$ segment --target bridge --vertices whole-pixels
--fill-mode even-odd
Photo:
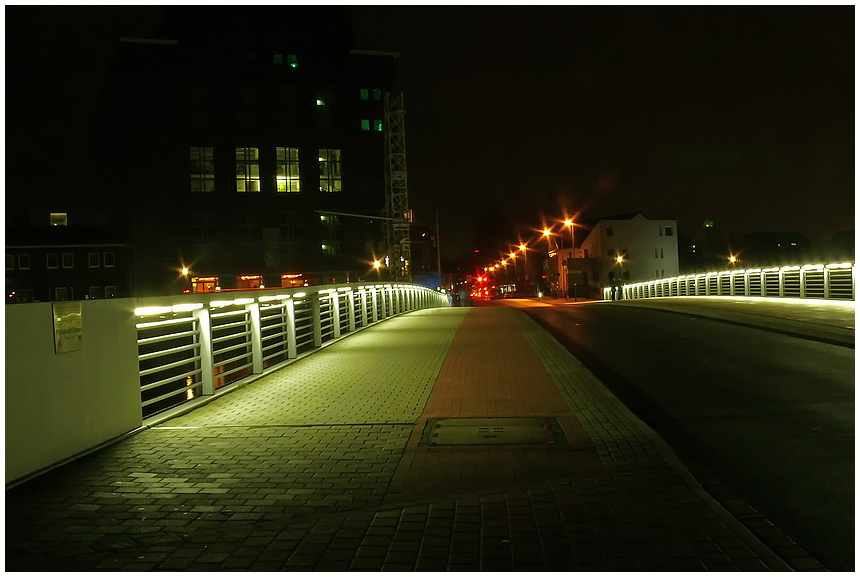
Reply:
[[[701,340],[745,347],[748,340],[787,339],[777,344],[835,360],[827,370],[844,382],[843,362],[853,359],[853,302],[761,298],[748,305],[730,305],[751,297],[693,297],[576,303],[550,299],[511,299],[473,308],[449,308],[445,295],[415,285],[355,284],[144,299],[7,306],[7,528],[7,567],[11,570],[723,570],[853,568],[853,537],[837,522],[839,550],[833,552],[804,534],[798,543],[791,522],[771,524],[771,516],[707,477],[713,472],[676,442],[642,402],[619,388],[634,363],[643,374],[654,370],[632,346],[645,327],[699,334]],[[604,349],[583,350],[578,338],[599,342],[602,327],[614,334],[617,319],[636,331],[614,355],[619,362],[608,374]],[[759,424],[757,413],[725,419],[736,433],[716,435],[730,444]],[[801,399],[770,394],[788,414],[822,392],[815,386]],[[688,374],[678,373],[663,390],[692,389]],[[672,371],[650,341],[651,364]],[[727,398],[750,386],[743,381],[725,389]],[[697,377],[699,390],[715,390],[707,378]],[[851,380],[850,432],[853,441],[853,384]],[[705,408],[694,419],[716,420]],[[672,401],[653,395],[671,412]]]

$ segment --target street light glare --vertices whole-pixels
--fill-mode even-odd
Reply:
[[[546,227],[543,231],[543,235],[545,236],[549,236],[550,234],[550,230],[547,228]]]
[[[566,219],[564,222],[565,226],[569,226],[568,227],[572,226],[573,222],[571,219]]]
[[[373,266],[375,269],[379,269],[381,265],[380,261],[376,260],[375,260],[373,264]]]
[[[515,253],[513,252],[511,252],[509,256],[510,256],[511,259],[515,259]]]
[[[525,251],[526,249],[526,245],[524,244],[520,244],[519,246],[520,250]]]
[[[181,269],[182,275],[187,275],[189,271],[187,267],[184,267]]]

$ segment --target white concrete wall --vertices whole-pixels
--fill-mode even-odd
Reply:
[[[677,224],[675,220],[649,220],[640,215],[628,220],[602,220],[594,228],[580,248],[588,250],[589,257],[600,257],[603,264],[600,282],[604,287],[609,284],[608,274],[609,270],[630,272],[630,278],[625,280],[621,275],[617,275],[625,284],[675,276],[679,275]],[[613,258],[607,254],[611,250],[620,253],[625,250],[627,255],[622,266],[618,267]],[[671,227],[673,236],[666,236],[665,227]],[[606,234],[608,228],[612,228],[612,237]]]
[[[82,300],[82,350],[58,354],[54,353],[52,303],[5,305],[5,363],[6,483],[28,475],[139,427],[142,423],[135,323],[133,299]]]

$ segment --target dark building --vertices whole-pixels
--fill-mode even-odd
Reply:
[[[370,275],[374,258],[383,256],[383,221],[372,216],[382,215],[386,203],[385,96],[394,93],[394,53],[354,49],[347,7],[164,7],[162,27],[156,38],[121,38],[97,108],[96,143],[91,184],[83,195],[55,189],[7,201],[7,303],[12,292],[38,300],[144,296],[204,290],[285,286],[310,283],[355,281]],[[51,270],[52,254],[60,255],[74,251],[74,268]],[[27,250],[31,268],[18,266]]]

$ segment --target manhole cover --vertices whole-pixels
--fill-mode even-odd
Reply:
[[[554,418],[453,418],[449,419],[432,419],[428,421],[421,444],[433,446],[440,445],[479,445],[502,444],[554,444],[557,438],[563,438],[559,426]]]

